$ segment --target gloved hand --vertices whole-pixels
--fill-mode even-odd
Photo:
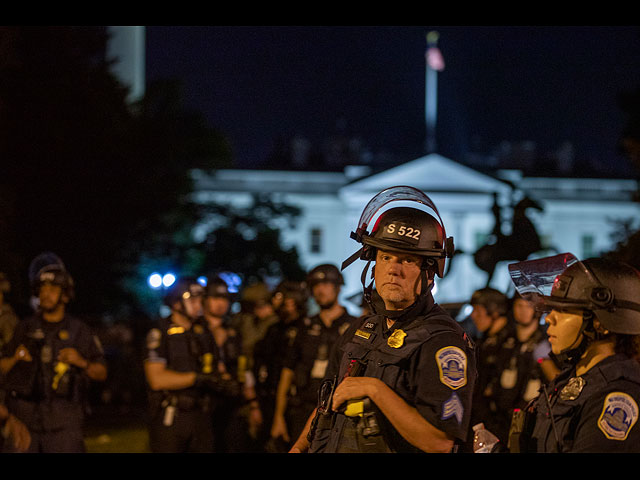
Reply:
[[[216,373],[209,374],[197,374],[196,379],[195,386],[201,388],[210,392],[227,396],[232,397],[240,396],[242,392],[242,388],[240,383],[232,378],[227,378],[220,374]]]

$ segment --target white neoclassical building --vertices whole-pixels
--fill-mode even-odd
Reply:
[[[632,197],[637,188],[636,180],[571,178],[524,178],[519,171],[500,171],[490,176],[436,154],[431,154],[375,174],[368,174],[359,167],[346,168],[344,172],[239,170],[193,171],[196,201],[238,205],[247,204],[255,193],[270,193],[274,199],[300,208],[301,214],[293,229],[281,223],[283,243],[296,247],[303,267],[309,269],[321,263],[340,264],[361,246],[349,237],[356,227],[364,206],[377,192],[396,185],[408,185],[422,190],[434,201],[445,224],[448,236],[453,236],[456,249],[462,252],[456,255],[445,278],[437,281],[436,300],[441,303],[465,303],[474,290],[485,286],[488,275],[474,264],[473,253],[485,243],[494,226],[493,203],[495,194],[503,210],[503,231],[508,234],[512,203],[525,195],[540,203],[544,211],[527,211],[549,253],[571,252],[583,259],[612,249],[619,222],[640,222],[640,204],[632,202]],[[342,296],[347,299],[361,292],[361,273],[365,262],[357,261],[344,271],[345,283]],[[490,285],[509,293],[513,290],[507,272],[508,260],[498,264]]]

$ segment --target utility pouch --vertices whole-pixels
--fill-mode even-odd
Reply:
[[[331,410],[331,405],[334,391],[337,385],[337,376],[335,376],[330,380],[324,380],[319,389],[318,394],[318,402],[316,412],[307,435],[307,440],[311,443],[315,436],[317,430],[331,429],[332,418],[334,414]]]
[[[507,445],[508,451],[511,453],[528,453],[531,439],[531,422],[530,420],[533,414],[526,409],[517,409],[513,411],[511,424],[510,426]]]

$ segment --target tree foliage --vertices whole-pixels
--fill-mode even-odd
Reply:
[[[76,307],[91,312],[113,311],[119,302],[130,300],[128,291],[122,289],[122,279],[136,269],[140,256],[152,255],[160,243],[155,237],[169,241],[177,234],[177,224],[184,228],[194,220],[194,210],[179,200],[190,192],[189,168],[207,166],[211,168],[231,165],[231,152],[222,135],[207,126],[201,114],[184,110],[180,103],[179,83],[172,82],[151,86],[144,100],[133,108],[126,103],[127,89],[111,74],[105,54],[108,35],[106,29],[94,27],[1,27],[0,32],[0,157],[3,161],[0,181],[0,268],[8,272],[21,303],[28,295],[26,273],[29,261],[42,250],[54,251],[64,260],[76,281],[78,293]],[[178,248],[168,242],[166,249]]]

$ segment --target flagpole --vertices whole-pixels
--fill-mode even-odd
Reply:
[[[441,61],[441,56],[437,46],[439,35],[437,31],[431,31],[426,36],[427,44],[427,48],[425,56],[425,66],[426,70],[425,75],[425,111],[426,131],[425,150],[427,154],[434,153],[437,149],[436,134],[437,112],[437,71],[442,69],[443,65],[437,65],[433,62]],[[433,58],[429,57],[433,54]]]

